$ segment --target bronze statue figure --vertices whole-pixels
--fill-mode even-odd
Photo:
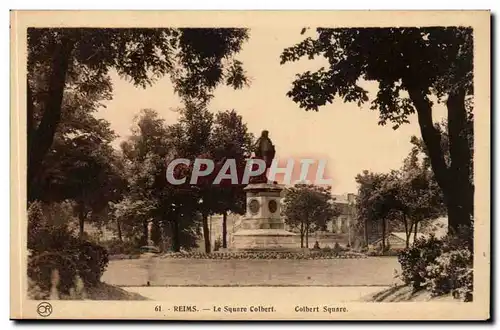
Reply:
[[[256,158],[264,160],[266,167],[266,171],[262,175],[251,180],[254,183],[260,183],[267,182],[267,177],[266,175],[267,171],[271,165],[273,160],[275,156],[275,147],[269,137],[269,133],[267,130],[263,130],[260,136],[253,147],[254,153]]]

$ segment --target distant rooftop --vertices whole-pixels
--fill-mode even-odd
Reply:
[[[332,195],[334,202],[334,203],[347,204],[350,202],[355,202],[356,196],[355,194],[351,193],[345,193],[347,194],[336,195]]]

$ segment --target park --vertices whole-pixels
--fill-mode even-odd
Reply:
[[[290,31],[238,28],[81,29],[65,28],[28,29],[27,138],[28,291],[31,299],[156,300],[199,287],[218,288],[238,287],[251,295],[251,287],[266,287],[293,295],[302,290],[331,290],[342,301],[473,300],[473,140],[472,31],[468,28],[321,28]],[[312,62],[313,70],[303,62]]]

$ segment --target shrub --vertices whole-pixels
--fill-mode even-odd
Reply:
[[[434,296],[451,293],[456,298],[465,301],[472,301],[473,274],[472,267],[472,255],[468,249],[459,249],[444,253],[435,259],[435,261],[426,267],[427,275],[427,286]]]
[[[399,254],[398,259],[402,269],[401,277],[404,282],[412,285],[414,290],[416,291],[420,290],[425,282],[426,272],[426,267],[432,263],[441,253],[443,242],[437,239],[433,235],[429,238],[420,238],[415,241],[413,246],[404,250]]]
[[[52,286],[52,273],[54,269],[57,269],[59,273],[59,279],[58,290],[64,294],[69,294],[70,290],[74,285],[74,280],[77,275],[77,268],[78,262],[77,255],[66,250],[64,251],[37,251],[33,252],[28,261],[28,276],[39,288],[43,292],[48,293]]]
[[[29,253],[27,273],[35,287],[44,292],[50,291],[52,284],[53,271],[58,270],[58,291],[62,294],[68,295],[75,286],[75,281],[79,276],[86,285],[94,285],[98,283],[108,263],[108,256],[105,249],[95,244],[76,238],[71,230],[64,224],[48,224],[38,203],[33,203],[28,210],[28,245]]]
[[[102,246],[106,248],[107,252],[110,256],[113,255],[118,255],[122,254],[129,255],[135,255],[140,253],[139,248],[136,244],[130,241],[121,241],[117,239],[113,239],[113,240],[102,242]]]
[[[37,300],[44,300],[48,298],[49,294],[48,295],[48,290],[45,290],[41,289],[39,285],[35,281],[28,277],[28,296],[30,299]]]
[[[412,285],[414,290],[419,290],[425,287],[435,296],[447,294],[451,294],[456,298],[465,301],[471,301],[473,289],[473,272],[472,265],[473,261],[472,254],[465,243],[460,239],[449,235],[440,241],[432,236],[429,238],[421,238],[417,240],[413,246],[401,252],[398,259],[401,265],[402,271],[401,277],[404,282]]]
[[[92,286],[98,283],[108,264],[108,258],[107,251],[102,247],[93,243],[85,241],[81,242],[74,237],[72,242],[63,249],[58,250],[54,249],[38,250],[32,251],[28,264],[28,276],[43,290],[50,290],[51,284],[52,270],[57,269],[59,273],[59,283],[58,288],[61,293],[66,294],[70,294],[70,289],[75,286],[75,279],[77,275],[81,278],[86,285]]]
[[[85,284],[90,285],[96,285],[99,281],[105,270],[107,266],[109,261],[107,252],[105,248],[96,244],[89,242],[80,242],[78,247],[79,251],[78,266],[78,273]]]

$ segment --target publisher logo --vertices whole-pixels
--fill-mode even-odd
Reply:
[[[52,307],[50,303],[46,302],[41,302],[37,307],[37,312],[40,316],[45,317],[47,317],[52,314]]]

